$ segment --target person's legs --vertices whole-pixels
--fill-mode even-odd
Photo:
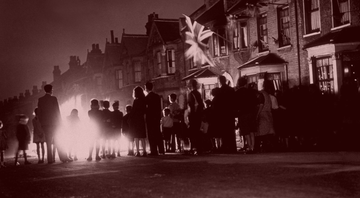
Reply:
[[[143,156],[147,156],[146,147],[146,141],[143,137],[141,140],[142,142]]]
[[[18,157],[19,151],[18,148],[15,154],[15,163],[14,164],[15,166],[19,165],[18,162]]]
[[[135,143],[136,152],[135,156],[140,156],[139,143],[139,138],[136,138],[134,139]]]
[[[2,149],[0,152],[0,160],[1,164],[0,165],[0,169],[1,167],[5,168],[6,166],[4,164],[4,152]]]
[[[25,151],[24,149],[23,152],[25,163],[23,164],[27,165],[31,164],[27,159],[26,149]]]
[[[40,143],[38,142],[34,144],[36,144],[36,149],[38,160],[39,165],[41,163],[40,154]]]
[[[101,159],[99,155],[100,151],[100,140],[96,140],[95,142],[96,150],[96,161],[100,161]]]
[[[254,133],[250,133],[249,138],[249,146],[251,151],[254,151],[255,147],[255,134]]]
[[[93,160],[92,159],[92,155],[94,147],[94,144],[96,144],[96,141],[94,141],[90,144],[89,151],[89,155],[87,159],[89,161]]]
[[[44,142],[39,143],[41,144],[41,163],[44,163],[44,157],[45,153],[44,146]]]

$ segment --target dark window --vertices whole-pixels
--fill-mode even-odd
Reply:
[[[283,46],[290,45],[290,22],[289,11],[289,7],[287,6],[282,8],[279,8],[278,12],[279,14],[279,37],[278,35],[279,42],[279,46]]]
[[[334,0],[332,1],[333,9],[333,21],[334,27],[342,26],[343,25],[348,24],[350,23],[349,0]]]
[[[319,0],[304,0],[305,24],[305,28],[306,34],[307,34],[320,31],[320,17]]]
[[[268,38],[267,21],[267,14],[261,14],[258,18],[258,42],[259,52],[265,51],[268,50]]]

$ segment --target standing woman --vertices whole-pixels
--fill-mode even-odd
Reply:
[[[146,106],[144,91],[141,87],[138,86],[134,88],[133,93],[133,97],[134,99],[130,116],[130,130],[133,134],[134,140],[135,140],[136,152],[135,156],[140,156],[139,145],[140,140],[142,143],[143,152],[143,156],[147,156],[146,149],[146,124],[145,120]]]
[[[38,118],[38,108],[35,108],[34,112],[35,116],[32,120],[33,128],[33,143],[35,143],[37,148],[38,164],[40,164],[44,163],[44,156],[45,152],[44,147],[44,142],[46,141],[45,136],[45,134],[41,126],[41,124]],[[41,159],[40,156],[40,144],[41,146]]]
[[[272,140],[275,133],[273,124],[272,105],[270,95],[272,86],[271,81],[267,80],[265,80],[263,84],[263,88],[260,92],[259,97],[259,106],[257,116],[258,130],[256,135],[261,138],[260,142],[262,148],[268,149],[268,148],[273,146],[272,144]]]
[[[188,105],[190,109],[189,116],[188,114],[189,122],[189,128],[192,150],[193,154],[197,155],[200,150],[200,142],[201,134],[200,130],[201,124],[202,115],[204,107],[200,92],[198,90],[198,85],[197,81],[193,79],[193,80],[190,81],[190,92],[188,95]]]

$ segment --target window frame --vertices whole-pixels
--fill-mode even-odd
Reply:
[[[166,54],[167,68],[167,74],[175,74],[176,68],[176,60],[175,49],[168,49],[170,50],[166,50]]]
[[[124,85],[123,77],[123,73],[122,69],[117,69],[115,72],[115,77],[117,84],[116,88],[117,87],[119,89],[121,89]]]
[[[213,39],[213,53],[215,57],[227,56],[228,54],[228,47],[226,41],[227,36],[227,31],[225,27],[219,27],[218,29],[214,30],[215,34],[212,35]],[[219,32],[222,31],[224,32]]]
[[[283,6],[278,8],[278,37],[279,47],[283,47],[286,46],[291,45],[290,28],[290,10],[288,4],[287,6]],[[287,16],[282,16],[282,11],[283,13],[285,9],[287,12]],[[284,24],[284,17],[286,21],[286,17],[287,19],[287,20]],[[286,29],[288,33],[287,34],[289,35],[286,35]],[[288,26],[286,27],[284,29],[284,26]]]
[[[318,86],[322,93],[331,93],[331,94],[335,93],[334,69],[333,61],[331,56],[328,56],[324,57],[317,57],[313,62],[313,68],[315,76],[316,82]],[[325,60],[327,60],[327,65],[326,62],[324,63]],[[318,64],[321,62],[321,65]]]
[[[257,22],[258,40],[258,46],[259,52],[269,51],[268,40],[268,36],[267,19],[267,13],[261,13],[263,14],[259,14],[259,16],[257,18]],[[264,39],[264,45],[261,38],[265,38],[266,38],[266,42]],[[263,21],[261,20],[265,20],[265,23],[259,23]],[[264,29],[261,29],[262,26],[267,28]],[[264,31],[265,32],[266,30],[266,35],[265,35]]]
[[[249,46],[248,22],[243,20],[237,20],[236,23],[233,33],[233,49],[235,50],[239,50],[248,48]],[[246,24],[245,25],[245,26],[242,25]]]
[[[141,62],[139,61],[135,61],[134,64],[134,81],[135,83],[140,82],[141,82],[142,79],[141,74],[142,70],[141,72],[142,68],[141,67]]]
[[[305,0],[303,1],[304,17],[305,24],[304,26],[304,30],[305,34],[310,34],[317,33],[321,31],[321,17],[320,13],[321,11],[320,4],[320,0]],[[318,19],[317,20],[318,28],[312,29],[313,24],[314,25],[316,28],[316,24],[313,23],[313,16],[317,16]],[[312,4],[312,1],[316,1],[318,6],[317,8],[311,8]],[[316,20],[315,18],[314,21]]]
[[[340,28],[344,26],[350,25],[351,23],[351,18],[350,9],[351,11],[350,4],[350,0],[335,0],[331,0],[331,4],[332,22],[332,27],[335,28]],[[342,3],[346,1],[347,3],[347,10],[346,12],[342,12],[345,14],[341,17],[340,21],[336,21],[335,17],[336,17],[337,14],[335,13],[335,1],[341,1],[341,3]],[[346,14],[348,21],[344,22],[342,21]],[[341,14],[340,10],[338,14]],[[339,22],[341,24],[335,24]],[[338,9],[339,9],[341,9],[339,7],[338,5]]]

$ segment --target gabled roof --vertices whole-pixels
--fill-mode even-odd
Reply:
[[[155,19],[153,25],[155,25],[164,43],[169,42],[179,39],[181,39],[179,27],[179,20],[177,19]]]
[[[326,34],[315,40],[304,45],[304,49],[308,48],[322,45],[326,44],[330,44],[347,43],[360,42],[360,26],[350,26],[338,30],[332,31]]]
[[[122,36],[121,42],[122,48],[122,56],[134,56],[139,55],[145,51],[148,40],[148,36],[147,35],[135,34],[127,34],[123,33]]]
[[[288,62],[286,61],[282,58],[276,54],[274,53],[267,53],[269,54],[262,55],[254,58],[250,60],[238,67],[238,69],[246,68],[256,66],[257,66],[273,65],[284,64]]]
[[[217,69],[217,68],[209,66],[207,66],[196,70],[187,76],[182,79],[182,81],[184,81],[196,78],[203,78],[216,77],[223,74]]]

